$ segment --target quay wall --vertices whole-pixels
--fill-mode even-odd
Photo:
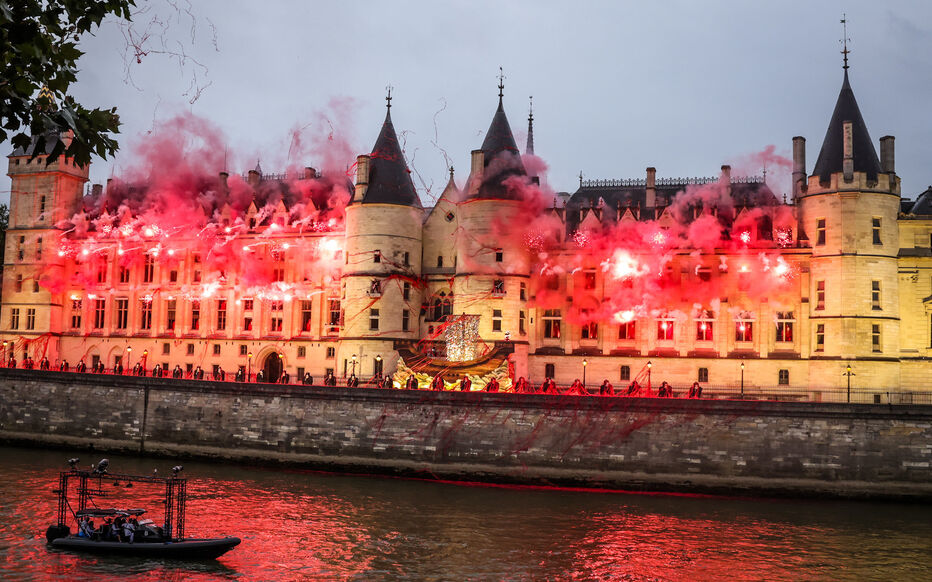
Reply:
[[[243,384],[0,369],[0,442],[254,463],[283,463],[313,469],[485,482],[617,489],[760,495],[823,496],[932,500],[932,406],[587,397],[385,390]]]

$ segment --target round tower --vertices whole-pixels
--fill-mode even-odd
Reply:
[[[423,209],[412,181],[391,120],[389,95],[386,118],[371,154],[358,157],[354,196],[345,210],[345,263],[342,274],[342,322],[338,373],[355,374],[362,382],[380,372],[388,376],[395,371],[398,359],[395,341],[417,340],[419,310],[421,302],[417,276],[421,266]]]

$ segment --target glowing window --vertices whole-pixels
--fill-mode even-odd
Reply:
[[[788,312],[777,312],[776,333],[776,342],[792,342],[794,338],[793,334],[795,321],[793,311]]]
[[[554,309],[546,310],[542,318],[544,329],[544,337],[550,339],[557,339],[561,337],[561,314],[560,310]]]
[[[664,319],[662,320],[658,320],[657,325],[657,340],[666,341],[673,340],[674,334],[674,321],[671,319]]]
[[[200,314],[200,300],[195,300],[191,302],[191,323],[190,330],[199,330]]]
[[[635,327],[635,321],[629,321],[620,324],[619,329],[618,340],[634,340],[636,328]]]
[[[735,325],[735,342],[749,342],[753,341],[753,322],[745,320],[743,321],[737,321]]]

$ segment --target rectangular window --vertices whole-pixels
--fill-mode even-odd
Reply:
[[[254,307],[254,300],[252,299],[244,299],[243,302],[243,310],[246,311],[252,311]]]
[[[526,285],[523,281],[520,284],[519,294],[520,292],[519,298],[521,301],[525,301],[527,293],[526,292]]]
[[[375,263],[381,263],[381,255],[380,251],[375,251],[373,257],[374,264]]]
[[[119,266],[119,283],[129,283],[130,277],[130,269],[124,266]]]
[[[312,300],[301,300],[301,331],[307,332],[311,330],[312,310]]]
[[[273,270],[273,280],[276,282],[283,282],[285,279],[285,270],[282,268],[277,268]]]
[[[221,345],[219,344],[213,344],[213,355],[221,355]]]
[[[622,365],[620,368],[620,381],[626,381],[630,380],[630,366],[626,365]]]
[[[33,283],[33,293],[38,293],[40,288],[39,282],[36,280],[34,280]]]
[[[271,332],[281,332],[283,327],[283,301],[277,300],[270,303],[271,312],[270,329]]]
[[[379,309],[369,309],[369,329],[372,331],[379,331]]]
[[[736,321],[735,338],[735,342],[749,342],[753,341],[753,321]]]
[[[42,245],[43,241],[42,237],[38,237],[37,241],[36,252],[36,261],[41,261],[42,259],[43,249]],[[43,199],[44,202],[44,196]]]
[[[176,283],[178,279],[178,271],[176,270],[171,270],[169,274],[169,279],[171,283]]]
[[[697,323],[696,341],[713,341],[713,322],[708,320],[699,320]]]
[[[657,321],[657,339],[662,341],[673,340],[674,325],[674,321],[670,319],[665,319]]]
[[[332,327],[339,327],[341,318],[341,301],[338,299],[328,299],[328,325]]]
[[[826,291],[825,281],[816,281],[816,310],[825,310],[825,289]]]
[[[588,290],[592,290],[596,288],[596,272],[593,270],[588,270],[584,272],[584,289]]]
[[[186,344],[186,354],[190,356],[190,355],[194,355],[195,349],[195,347],[193,343],[188,343],[190,344]]]
[[[162,354],[165,355],[169,355],[170,353],[170,343],[168,342],[163,342],[162,347]]]
[[[503,262],[503,250],[499,249],[495,251],[495,261],[500,263]]]
[[[404,282],[403,285],[403,300],[407,301],[408,300],[410,299],[410,294],[411,286],[409,282]]]
[[[492,330],[498,332],[502,331],[502,310],[493,309],[492,312]]]
[[[166,330],[170,331],[175,329],[176,315],[176,311],[177,301],[173,299],[166,302]]]
[[[526,316],[525,311],[519,311],[519,334],[526,335]]]
[[[226,329],[227,317],[227,299],[221,299],[217,301],[217,312],[216,327],[217,331],[222,331]]]
[[[778,385],[789,385],[789,370],[785,369],[780,369],[778,372]]]
[[[190,328],[193,332],[193,330],[199,330],[200,312],[200,300],[193,300],[191,303],[191,324]]]
[[[825,344],[825,328],[824,324],[817,324],[816,331],[815,352],[823,352]]]
[[[306,356],[306,347],[304,346],[298,346],[297,351],[297,357],[300,358],[305,358]]]
[[[10,312],[10,330],[19,330],[19,322],[20,312],[19,308],[12,308]]]
[[[499,279],[493,281],[492,292],[493,296],[505,296],[505,284],[504,280]]]
[[[871,283],[871,300],[872,310],[882,310],[881,301],[881,281],[877,280],[873,280]]]
[[[410,321],[410,311],[405,308],[402,312],[402,331],[409,331]]]
[[[403,265],[406,267],[410,266],[410,253],[406,251],[406,252],[403,253]]]
[[[437,257],[437,268],[442,268],[443,266],[443,257],[442,255]]]
[[[708,368],[700,367],[699,369],[698,367],[697,381],[703,383],[709,382],[709,373]]]
[[[631,321],[625,322],[620,324],[619,329],[618,340],[635,340],[635,321]]]
[[[872,348],[872,352],[877,353],[882,352],[881,329],[880,324],[872,324],[871,339]]]
[[[822,219],[817,219],[816,224],[816,245],[819,246],[825,245],[826,241],[826,221],[823,217]]]
[[[881,217],[872,217],[872,241],[874,245],[882,245],[881,232]]]
[[[94,308],[94,329],[103,329],[105,321],[105,315],[106,299],[95,299]]]
[[[23,288],[23,276],[22,274],[18,274],[16,278],[15,285],[15,292],[22,292]]]
[[[149,283],[153,282],[154,278],[154,270],[155,258],[151,254],[147,254],[144,256],[143,283]]]
[[[545,366],[545,377],[548,378],[553,378],[555,375],[555,365],[552,363],[546,363]]]
[[[152,322],[152,300],[142,299],[140,301],[140,329],[145,330],[150,330]]]
[[[83,300],[79,299],[73,299],[71,302],[71,329],[80,329],[82,322]]]
[[[28,308],[26,315],[26,325],[25,330],[35,330],[36,308]]]
[[[201,281],[201,271],[199,270],[194,270],[193,275],[193,283],[200,283]]]
[[[700,281],[707,282],[711,281],[711,269],[707,267],[702,267],[698,269],[697,274]]]
[[[776,342],[793,342],[794,338],[793,331],[795,321],[793,312],[777,312],[776,333]]]
[[[550,339],[557,339],[561,337],[561,312],[557,309],[551,309],[545,311],[542,319],[544,328],[544,337]]]
[[[335,347],[329,345],[326,349],[326,358],[330,359],[335,358]]]
[[[116,329],[125,330],[128,326],[128,304],[129,302],[127,298],[118,298],[116,301],[116,321],[115,325]]]
[[[582,325],[581,332],[581,339],[585,339],[594,340],[598,338],[598,324],[595,322],[589,322]]]

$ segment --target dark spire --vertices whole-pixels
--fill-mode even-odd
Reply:
[[[484,166],[485,170],[478,194],[478,198],[509,198],[508,189],[503,183],[507,177],[517,175],[526,176],[526,171],[523,165],[517,145],[503,106],[503,84],[504,74],[499,75],[499,104],[481,147],[484,154]]]
[[[844,70],[843,84],[817,160],[813,170],[813,175],[818,175],[823,182],[829,181],[831,174],[843,172],[844,150],[844,141],[843,130],[845,122],[852,122],[853,168],[854,172],[866,172],[869,180],[875,180],[881,171],[881,166],[866,125],[863,119],[848,79],[848,71]]]
[[[422,207],[407,166],[390,116],[391,98],[391,91],[389,87],[386,99],[386,116],[380,133],[370,155],[368,187],[361,203],[380,203]]]
[[[525,153],[527,155],[534,155],[533,132],[533,96],[530,96],[529,99],[530,103],[529,108],[528,126],[527,143]]]

